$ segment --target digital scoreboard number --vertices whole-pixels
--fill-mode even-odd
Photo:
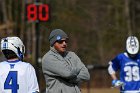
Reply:
[[[49,8],[48,4],[37,4],[39,5],[33,4],[27,4],[26,7],[26,19],[29,21],[48,21],[49,19]]]

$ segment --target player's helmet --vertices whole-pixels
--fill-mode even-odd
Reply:
[[[3,38],[1,41],[1,50],[11,50],[17,55],[19,59],[22,59],[24,56],[25,51],[25,47],[23,43],[19,37],[6,37],[8,38]]]
[[[126,41],[126,49],[129,54],[137,54],[139,51],[139,42],[137,38],[138,37],[133,36],[129,36]]]

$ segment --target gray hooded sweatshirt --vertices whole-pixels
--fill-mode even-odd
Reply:
[[[79,57],[73,52],[67,51],[63,56],[58,53],[52,46],[50,50],[43,56],[42,63],[42,69],[45,77],[47,89],[46,87],[46,93],[81,93],[79,86],[79,85],[81,82],[82,81],[86,81],[90,79],[90,75],[87,68],[85,66],[81,61]]]

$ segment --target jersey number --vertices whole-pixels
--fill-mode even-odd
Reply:
[[[128,82],[133,80],[134,81],[139,81],[140,79],[139,71],[139,67],[137,66],[132,66],[134,67],[128,66],[127,65],[124,69],[124,70],[126,73],[125,81],[129,81]]]
[[[18,75],[17,71],[10,71],[8,75],[4,84],[4,89],[11,89],[12,91],[12,93],[18,93],[17,90],[19,89],[19,85],[17,83],[17,75]]]

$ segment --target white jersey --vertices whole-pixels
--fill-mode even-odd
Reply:
[[[33,67],[30,63],[26,63],[18,60],[16,61],[9,61],[11,62],[5,61],[0,63],[0,93],[35,93],[39,92],[39,89],[37,79],[34,68]]]

